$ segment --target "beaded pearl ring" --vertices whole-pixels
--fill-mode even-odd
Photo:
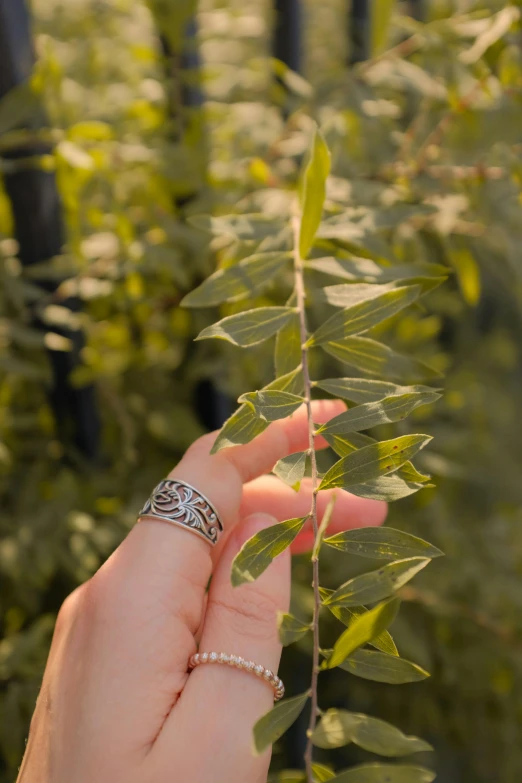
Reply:
[[[282,680],[269,669],[252,661],[247,660],[242,657],[221,652],[205,652],[192,655],[189,661],[189,669],[193,669],[198,666],[204,664],[223,664],[243,670],[256,676],[261,679],[265,680],[274,690],[274,700],[277,701],[284,697],[285,689]]]

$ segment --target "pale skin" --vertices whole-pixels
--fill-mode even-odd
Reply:
[[[247,673],[224,665],[201,665],[188,674],[187,662],[195,651],[222,651],[239,655],[277,671],[281,652],[276,623],[277,610],[288,610],[290,591],[290,552],[282,553],[256,582],[235,588],[230,584],[230,564],[244,542],[259,530],[284,519],[306,515],[310,508],[310,487],[306,480],[298,494],[267,474],[279,458],[308,447],[307,414],[303,407],[289,419],[272,423],[254,442],[209,455],[215,433],[201,438],[192,445],[169,476],[195,485],[218,509],[225,531],[213,549],[200,537],[162,521],[141,520],[94,577],[69,596],[60,611],[18,783],[258,783],[265,783],[271,754],[253,755],[251,733],[255,721],[273,706],[273,692],[268,684]],[[358,498],[338,489],[330,531],[382,523],[386,515],[386,504]],[[322,423],[346,409],[343,403],[334,400],[313,403],[314,421]],[[308,527],[293,544],[293,552],[308,551],[314,540]],[[332,493],[319,493],[320,516]],[[327,445],[316,437],[317,448]]]

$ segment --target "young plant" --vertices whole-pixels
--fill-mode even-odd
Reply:
[[[431,749],[427,743],[375,718],[341,709],[320,710],[318,703],[318,681],[323,670],[339,667],[359,677],[389,683],[413,682],[428,676],[419,666],[400,657],[388,629],[398,612],[398,590],[442,552],[421,539],[391,528],[363,528],[324,537],[332,509],[330,504],[320,524],[317,509],[318,492],[338,487],[360,496],[393,501],[412,494],[425,487],[430,477],[419,472],[410,461],[431,439],[425,434],[404,435],[380,442],[362,433],[369,428],[402,420],[417,407],[432,403],[440,396],[437,391],[425,385],[409,385],[412,379],[435,376],[433,370],[363,334],[400,312],[441,281],[441,267],[429,264],[382,267],[374,261],[353,257],[344,250],[334,256],[318,257],[318,248],[338,249],[337,240],[350,234],[340,209],[323,221],[326,184],[330,169],[330,153],[320,132],[316,130],[300,189],[290,216],[288,229],[274,224],[274,236],[279,231],[279,247],[266,250],[267,224],[259,214],[205,219],[203,223],[214,233],[226,232],[237,237],[260,235],[256,252],[230,266],[218,269],[183,301],[186,307],[209,306],[251,298],[292,267],[293,291],[285,306],[262,306],[232,314],[203,330],[197,339],[220,338],[242,347],[253,346],[276,335],[276,378],[262,389],[241,395],[239,409],[226,422],[213,445],[213,452],[254,439],[273,421],[288,416],[304,403],[307,410],[309,445],[307,451],[289,455],[274,466],[274,473],[291,486],[299,486],[309,462],[312,488],[309,513],[303,518],[286,520],[255,535],[243,545],[233,564],[231,578],[235,586],[257,578],[277,555],[289,546],[309,519],[316,539],[311,557],[314,613],[309,624],[285,613],[278,619],[282,644],[289,644],[308,634],[312,635],[312,666],[310,688],[302,694],[281,701],[254,726],[254,747],[259,754],[283,735],[309,702],[310,715],[305,756],[306,772],[297,772],[291,779],[309,782],[331,780],[336,783],[428,783],[435,777],[431,771],[418,766],[371,763],[337,773],[314,761],[313,748],[337,748],[352,742],[381,756],[399,757]],[[333,590],[320,587],[320,554],[324,546],[365,557],[389,561],[380,568],[354,577]],[[307,295],[318,272],[344,281],[322,289],[320,299],[335,311],[314,330],[310,330]],[[311,399],[316,388],[356,404],[320,427],[313,422]],[[322,351],[356,370],[359,377],[311,378],[310,353]],[[320,647],[320,612],[327,609],[347,627],[329,651]],[[339,459],[321,476],[318,468],[314,438],[321,433]]]

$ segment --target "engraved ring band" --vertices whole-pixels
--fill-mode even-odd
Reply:
[[[211,545],[215,545],[223,528],[216,509],[204,495],[188,483],[173,479],[165,479],[158,484],[138,515],[138,521],[145,518],[152,519],[159,519],[184,528],[201,537]]]

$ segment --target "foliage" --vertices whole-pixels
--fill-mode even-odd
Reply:
[[[306,70],[310,83],[285,72],[284,88],[274,82],[268,46],[270,20],[265,4],[203,1],[199,18],[206,110],[186,110],[182,123],[168,115],[171,81],[164,78],[153,19],[143,4],[124,0],[32,1],[40,60],[32,85],[45,99],[55,151],[40,163],[57,174],[65,210],[68,242],[62,256],[34,274],[62,281],[57,298],[40,302],[49,330],[45,335],[32,328],[28,308],[43,297],[34,280],[18,263],[7,201],[0,195],[2,377],[0,382],[1,478],[0,598],[2,617],[0,652],[0,780],[12,780],[21,755],[57,608],[67,593],[93,572],[126,532],[149,489],[203,427],[193,407],[194,392],[209,378],[230,399],[252,388],[302,397],[298,323],[290,316],[276,338],[276,382],[268,340],[239,356],[228,340],[190,340],[216,319],[177,305],[209,273],[232,271],[238,299],[213,305],[225,319],[251,308],[294,308],[292,259],[285,255],[293,191],[316,121],[332,153],[324,213],[312,255],[305,261],[310,332],[315,332],[337,308],[372,307],[370,294],[421,287],[422,299],[364,335],[342,336],[310,349],[314,392],[341,395],[367,416],[382,417],[371,434],[381,441],[410,436],[406,423],[388,424],[390,405],[410,404],[424,379],[436,385],[445,376],[443,399],[411,411],[416,430],[436,436],[432,445],[394,472],[375,476],[349,489],[365,496],[406,498],[391,509],[390,527],[434,542],[447,555],[398,591],[404,604],[392,628],[350,654],[336,670],[322,672],[321,701],[356,716],[376,717],[427,737],[436,751],[431,762],[447,780],[510,783],[521,778],[522,628],[518,401],[520,393],[520,92],[522,76],[518,3],[430,0],[424,24],[403,16],[407,3],[397,3],[389,25],[374,31],[372,59],[349,70],[342,2],[307,3]],[[84,328],[89,341],[74,383],[95,382],[104,423],[100,464],[88,465],[57,434],[44,386],[50,382],[45,346],[58,346],[62,319]],[[280,624],[301,637],[284,655],[282,675],[291,693],[306,693],[312,607],[307,559],[295,563],[293,619]],[[263,431],[274,408],[266,394],[247,399],[221,432],[216,449]],[[323,596],[362,573],[353,552],[328,544],[328,534],[320,552]],[[300,766],[305,709],[288,735],[275,746],[273,779],[304,780],[301,772],[281,774],[276,770]],[[373,758],[353,741],[331,753],[337,768],[352,768],[338,780],[379,780]],[[322,613],[322,651],[327,657],[341,631],[364,613],[363,607],[330,604]],[[369,434],[354,429],[325,435],[341,460],[376,445]],[[389,780],[432,780],[422,760],[381,765]],[[236,276],[258,249],[272,265],[259,276]],[[16,111],[0,112],[3,150],[17,137],[4,118]],[[277,469],[297,485],[306,459]],[[83,302],[81,313],[65,312],[59,302],[74,292]],[[318,753],[314,778],[328,781],[334,773]],[[158,16],[175,44],[181,20]],[[394,550],[393,559],[425,558],[426,553]],[[374,552],[405,543],[373,541]],[[326,474],[332,463],[321,455],[319,471]],[[391,385],[368,385],[368,375]],[[213,219],[202,222],[196,216],[212,211]],[[435,287],[450,269],[446,285]]]

